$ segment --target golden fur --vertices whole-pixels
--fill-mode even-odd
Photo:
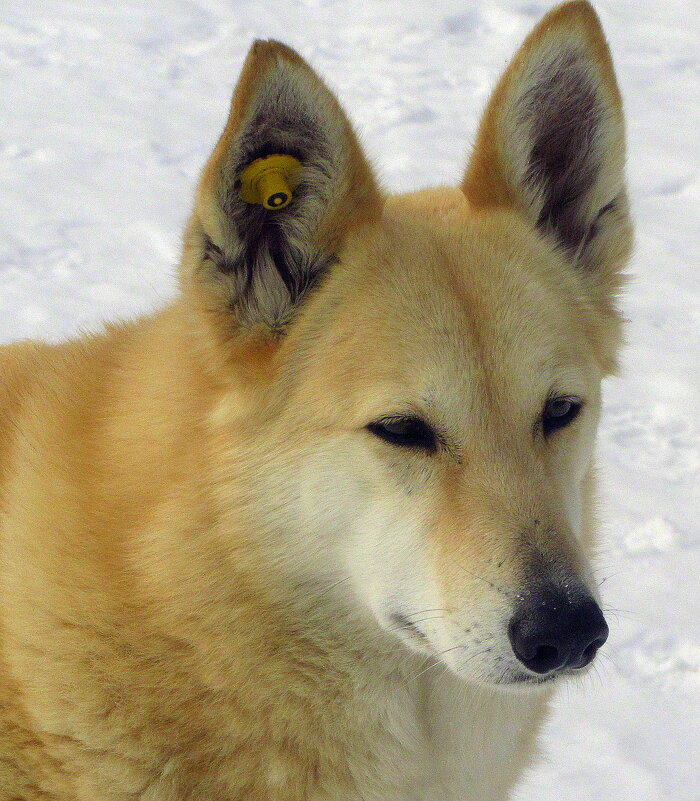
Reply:
[[[554,9],[529,38],[493,93],[463,185],[388,198],[378,188],[349,124],[334,97],[298,55],[279,43],[256,42],[242,73],[226,128],[204,172],[185,239],[179,298],[158,314],[56,347],[27,341],[0,349],[0,801],[203,801],[207,799],[366,801],[500,801],[528,762],[548,695],[546,686],[513,692],[506,628],[511,599],[522,592],[533,558],[595,590],[588,565],[594,524],[592,451],[603,377],[614,369],[621,328],[614,301],[631,242],[623,182],[624,145],[619,94],[598,20],[587,2],[572,2]],[[553,180],[522,163],[538,130],[527,93],[561,51],[586,107],[598,115],[582,169],[586,184],[573,199],[575,218],[558,227],[573,200],[554,196]],[[307,126],[289,150],[308,145],[304,181],[279,229],[236,199],[239,158],[287,143],[287,126],[303,116]],[[392,445],[369,433],[366,425],[389,413],[427,416],[443,438],[435,454]],[[547,441],[533,427],[550,387],[586,398],[580,420]],[[565,247],[579,224],[587,233],[574,249]],[[288,285],[277,270],[300,270]]]

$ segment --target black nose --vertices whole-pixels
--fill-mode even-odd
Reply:
[[[508,633],[513,650],[518,659],[531,671],[542,674],[566,668],[582,668],[591,662],[608,637],[608,626],[598,605],[591,597],[584,597],[573,602],[558,592],[543,592],[529,595],[516,612],[509,625]]]

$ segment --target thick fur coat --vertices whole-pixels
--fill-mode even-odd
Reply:
[[[589,562],[594,539],[594,446],[602,379],[614,370],[622,325],[615,301],[631,240],[624,181],[624,134],[620,98],[604,36],[591,6],[579,0],[555,8],[531,34],[500,81],[486,109],[463,184],[392,197],[381,190],[334,95],[296,53],[278,42],[254,43],[235,92],[228,124],[203,173],[185,236],[178,299],[157,314],[57,346],[25,341],[0,349],[0,801],[502,801],[530,758],[551,687],[564,676],[580,674],[606,636]],[[251,161],[276,153],[291,154],[302,163],[301,181],[288,208],[269,211],[239,198],[240,173]],[[529,646],[535,600],[557,614],[568,621],[591,632],[575,656],[565,637]]]

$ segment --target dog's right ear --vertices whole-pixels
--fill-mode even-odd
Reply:
[[[359,224],[372,221],[381,214],[381,196],[349,121],[332,92],[296,52],[276,41],[257,41],[251,48],[234,94],[227,125],[203,172],[197,192],[195,207],[186,235],[182,279],[185,286],[204,298],[204,306],[231,330],[262,325],[280,334],[304,298],[334,261],[348,231]],[[286,188],[291,191],[291,202],[276,208],[241,198],[242,175],[248,166],[275,163],[256,161],[274,155],[291,156],[299,162]]]

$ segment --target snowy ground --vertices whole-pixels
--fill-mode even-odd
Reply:
[[[1,0],[0,5],[0,341],[29,336],[58,339],[98,325],[100,320],[136,314],[163,304],[173,293],[180,232],[199,170],[223,125],[232,85],[253,37],[275,37],[291,43],[325,75],[353,117],[389,189],[400,190],[457,179],[489,89],[522,37],[551,4],[525,0],[417,2],[413,0],[161,0],[149,1]],[[597,676],[563,690],[543,741],[545,756],[518,791],[517,799],[608,801],[698,801],[700,797],[700,425],[700,272],[698,265],[700,238],[700,15],[696,0],[600,0],[597,5],[613,49],[629,118],[629,171],[638,236],[625,310],[631,321],[622,377],[609,383],[600,446],[605,498],[601,571],[613,631]]]

